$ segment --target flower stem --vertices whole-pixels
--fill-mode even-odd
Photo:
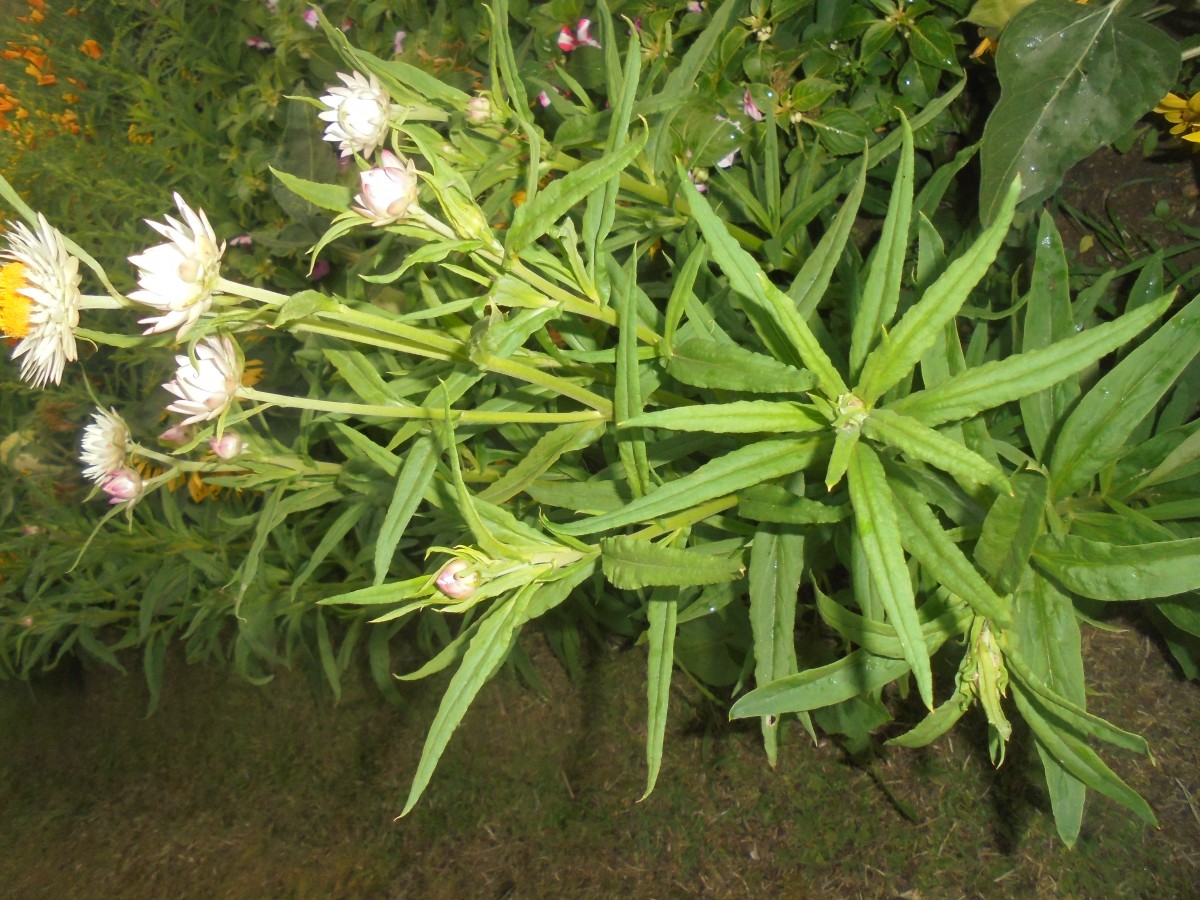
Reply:
[[[245,285],[222,278],[218,278],[216,290],[219,292],[262,302],[272,305],[281,305],[289,299],[288,295],[266,289]]]
[[[237,390],[237,397],[276,406],[366,417],[443,421],[447,418],[447,410],[412,406],[359,404],[283,395],[242,387]],[[450,420],[459,425],[480,424],[496,425],[518,423],[541,424],[557,424],[588,421],[599,421],[610,417],[597,410],[581,410],[572,412],[548,413],[505,411],[449,410]]]

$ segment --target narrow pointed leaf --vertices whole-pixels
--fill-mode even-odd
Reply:
[[[921,299],[906,312],[894,328],[864,362],[856,393],[868,406],[912,371],[923,355],[934,343],[945,324],[952,320],[993,262],[1010,225],[1020,184],[1015,181],[1009,188],[993,223],[986,228],[963,255],[950,264],[945,271],[924,293]]]
[[[1200,350],[1200,297],[1196,297],[1099,380],[1077,404],[1058,435],[1050,463],[1052,491],[1056,498],[1066,497],[1079,490],[1105,465],[1117,457],[1134,428],[1147,416]]]
[[[905,560],[893,498],[881,463],[869,445],[860,442],[852,455],[847,472],[850,495],[854,509],[856,530],[861,540],[872,584],[877,592],[890,623],[894,627],[901,642],[906,660],[913,672],[919,692],[927,707],[933,708],[931,671],[928,651],[921,633],[910,576]]]
[[[1200,589],[1200,538],[1195,538],[1131,545],[1118,545],[1089,540],[1075,535],[1044,535],[1035,546],[1033,560],[1037,567],[1069,590],[1082,596],[1104,601],[1137,600],[1170,596]]]
[[[647,786],[641,799],[645,800],[653,791],[661,766],[669,704],[678,608],[677,591],[656,591],[649,602],[647,610],[648,626],[647,633],[648,643],[647,700],[648,705],[646,754],[647,758]]]
[[[736,345],[699,338],[692,338],[675,344],[666,362],[666,369],[671,376],[684,383],[699,387],[758,393],[799,393],[811,390],[818,381],[811,372],[793,367],[774,358]]]
[[[976,366],[932,388],[914,393],[888,405],[891,410],[909,415],[930,426],[965,418],[1047,388],[1084,369],[1138,334],[1166,311],[1172,300],[1168,296],[1048,347]]]
[[[745,573],[740,557],[731,559],[699,552],[660,545],[632,537],[614,537],[601,540],[601,563],[605,576],[616,587],[630,590],[647,587],[703,585],[732,581]]]
[[[1004,494],[1012,491],[1007,478],[1001,470],[961,444],[912,418],[884,408],[871,411],[863,425],[864,433],[871,438],[901,451],[910,459],[925,462],[949,473],[962,482],[991,486]]]
[[[794,402],[776,402],[763,400],[708,404],[702,406],[676,407],[642,414],[618,423],[619,427],[646,427],[714,433],[745,433],[764,432],[777,433],[816,432],[828,430],[828,422],[811,406]]]

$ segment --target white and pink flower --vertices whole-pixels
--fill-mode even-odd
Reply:
[[[164,385],[165,389],[179,398],[167,406],[168,411],[179,413],[185,416],[180,424],[185,426],[198,422],[217,418],[232,405],[242,377],[242,363],[233,341],[227,336],[205,338],[195,347],[195,361],[185,355],[176,356],[177,370],[175,380]]]

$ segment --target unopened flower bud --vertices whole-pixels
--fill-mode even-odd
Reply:
[[[397,221],[416,206],[419,182],[416,169],[411,160],[403,160],[385,149],[381,155],[382,161],[380,166],[362,172],[360,176],[361,192],[355,199],[359,206],[354,207],[354,211],[373,220],[376,225],[386,225]]]
[[[129,468],[122,468],[108,474],[102,486],[102,490],[110,497],[109,503],[114,505],[119,503],[134,501],[141,497],[143,490],[143,479],[137,471]]]
[[[436,586],[444,595],[452,599],[467,599],[475,593],[478,583],[478,576],[466,559],[454,559],[445,565],[436,578]]]
[[[176,424],[167,429],[158,436],[158,440],[163,443],[181,446],[188,443],[192,440],[194,432],[193,426],[189,425]]]
[[[233,432],[227,431],[218,438],[209,439],[209,447],[216,456],[223,460],[230,460],[242,454],[248,447],[247,442],[239,435]]]
[[[486,95],[481,94],[475,96],[469,100],[466,107],[467,117],[472,124],[479,125],[487,123],[492,118],[492,106],[490,100]]]

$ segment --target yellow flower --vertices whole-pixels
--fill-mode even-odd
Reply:
[[[1189,99],[1185,99],[1171,92],[1156,105],[1153,111],[1163,116],[1169,122],[1173,124],[1170,133],[1190,142],[1200,143],[1200,91]]]

